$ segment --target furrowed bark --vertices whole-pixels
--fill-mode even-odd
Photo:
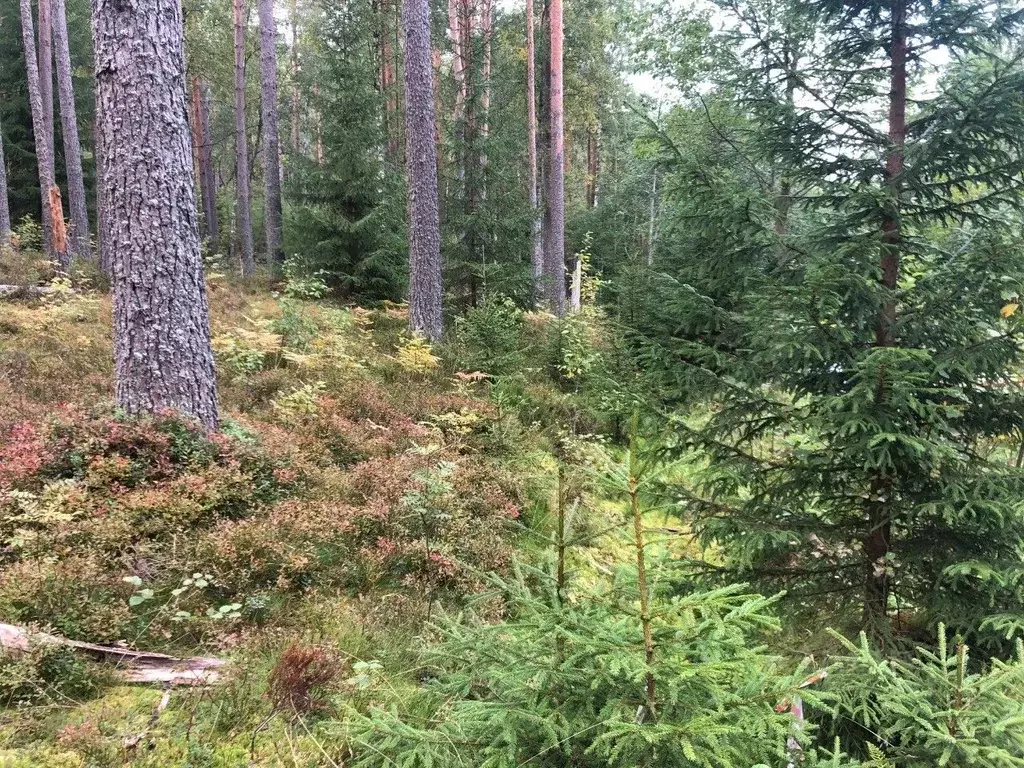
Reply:
[[[406,143],[410,252],[410,329],[432,340],[440,339],[443,331],[442,308],[442,287],[438,206],[436,144],[434,140],[435,109],[432,82],[430,8],[427,0],[404,0]]]
[[[42,216],[41,221],[45,251],[50,258],[54,259],[59,269],[64,269],[66,265],[61,264],[53,247],[52,226],[49,198],[49,192],[55,185],[55,176],[52,140],[47,137],[43,100],[40,83],[40,75],[35,43],[35,34],[30,0],[20,0],[20,13],[32,123],[40,186]]]
[[[92,0],[92,16],[98,114],[98,147],[103,158],[102,199],[106,207],[101,240],[111,262],[116,400],[129,414],[173,410],[194,417],[212,431],[219,421],[207,302],[200,249],[188,117],[181,6],[178,0],[135,0],[131,3]]]
[[[562,0],[550,0],[551,47],[550,52],[551,69],[550,102],[550,156],[548,184],[548,204],[550,212],[550,230],[545,257],[547,277],[547,302],[550,310],[558,317],[564,316],[566,307],[565,254],[565,221],[564,198],[565,155],[563,96],[563,15]]]
[[[260,56],[261,68],[261,106],[264,129],[264,144],[263,148],[265,187],[265,233],[267,260],[272,274],[278,274],[283,258],[282,244],[283,240],[280,149],[278,125],[278,97],[276,35],[276,21],[274,15],[274,0],[259,0],[259,12],[261,36]]]
[[[235,97],[235,147],[236,169],[236,215],[242,276],[247,279],[253,276],[255,269],[251,209],[250,172],[249,167],[246,114],[245,61],[245,39],[247,16],[244,6],[244,0],[233,0]]]
[[[86,196],[81,154],[81,145],[78,128],[73,86],[72,67],[69,43],[65,0],[53,0],[52,14],[53,38],[56,49],[57,79],[66,172],[67,176],[69,213],[71,222],[70,241],[70,253],[79,258],[92,258]]]

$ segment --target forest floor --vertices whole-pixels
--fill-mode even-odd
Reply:
[[[483,595],[487,571],[503,569],[547,543],[558,492],[555,425],[576,407],[545,369],[550,330],[544,317],[528,315],[519,335],[514,383],[497,393],[492,378],[480,374],[483,333],[458,334],[460,341],[435,349],[407,337],[404,307],[387,305],[366,309],[292,298],[214,278],[209,289],[223,420],[223,431],[211,438],[170,415],[128,420],[113,408],[109,295],[61,290],[40,299],[4,302],[0,334],[0,620],[76,639],[184,655],[215,655],[230,662],[223,684],[206,687],[129,686],[116,679],[115,670],[65,649],[44,648],[0,659],[0,767],[7,768],[97,766],[344,766],[348,747],[344,713],[376,706],[405,706],[422,675],[417,652],[430,639],[432,622],[470,595]],[[604,571],[629,554],[610,537],[581,549],[580,560]],[[592,499],[585,524],[597,532],[619,530],[621,510],[612,499]],[[502,615],[496,598],[486,610]]]

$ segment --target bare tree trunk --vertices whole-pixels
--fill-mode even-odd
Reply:
[[[436,154],[434,135],[435,110],[432,79],[430,13],[429,0],[404,0],[406,141],[406,152],[410,249],[410,324],[412,332],[422,334],[432,340],[439,340],[443,333],[442,292]]]
[[[882,282],[886,296],[877,320],[875,347],[897,346],[892,332],[896,321],[896,292],[900,270],[900,245],[901,235],[899,217],[901,176],[904,168],[904,149],[906,130],[907,30],[906,26],[907,0],[892,0],[891,9],[890,84],[888,123],[889,148],[886,160],[886,182],[889,199],[882,225],[882,253],[881,262]],[[867,505],[868,529],[865,533],[864,545],[866,576],[864,623],[868,628],[884,630],[887,623],[890,588],[886,559],[891,551],[891,478],[880,474],[872,483],[871,497]],[[883,370],[876,385],[875,402],[881,407],[889,397],[889,385]]]
[[[129,414],[174,409],[199,420],[207,429],[216,429],[219,419],[208,310],[200,249],[189,131],[181,6],[178,0],[137,0],[127,3],[92,0],[92,20],[96,67],[99,147],[105,162],[100,183],[108,212],[103,218],[102,240],[111,257],[116,398]]]
[[[211,249],[216,249],[219,236],[219,226],[216,199],[216,189],[213,166],[211,129],[209,110],[209,85],[194,76],[192,87],[192,104],[193,114],[192,127],[198,170],[199,189],[201,193],[205,234]]]
[[[533,294],[536,300],[541,294],[541,279],[543,272],[543,251],[541,233],[541,219],[539,210],[538,189],[537,122],[536,84],[535,18],[533,0],[526,0],[527,86],[527,124],[529,179],[529,201],[531,212],[531,257],[533,288]]]
[[[585,194],[587,207],[594,209],[597,205],[597,185],[599,169],[599,158],[597,130],[592,124],[587,131],[587,169]]]
[[[319,110],[319,85],[314,82],[313,89],[314,101],[316,105],[314,112],[315,152],[315,159],[318,166],[323,166],[325,159],[323,141],[322,120],[322,116]]]
[[[387,156],[393,160],[398,158],[400,152],[399,111],[396,89],[396,65],[390,27],[391,17],[391,6],[388,0],[382,0],[380,12],[381,25],[379,32],[380,88],[385,104],[385,132],[387,143]]]
[[[251,209],[250,175],[248,152],[246,113],[245,50],[245,39],[247,16],[243,4],[245,0],[233,0],[234,26],[235,117],[236,195],[236,211],[241,263],[242,276],[247,279],[253,276],[255,269]]]
[[[49,139],[47,134],[37,55],[35,43],[35,34],[30,0],[20,0],[20,10],[23,42],[25,53],[27,79],[40,186],[42,212],[41,221],[45,251],[51,259],[58,259],[53,246],[52,223],[49,192],[55,185],[55,174],[51,130]],[[58,262],[58,267],[62,269],[67,266]]]
[[[486,169],[488,164],[487,147],[487,142],[489,135],[489,116],[491,93],[493,17],[493,0],[483,0],[480,11],[481,17],[480,22],[483,50],[482,73],[483,87],[481,97],[481,106],[482,122],[480,132],[480,137],[482,144],[479,163],[481,170],[481,198],[485,201],[487,196],[486,177]]]
[[[282,244],[283,237],[280,149],[278,126],[278,97],[276,35],[276,21],[274,15],[274,0],[259,0],[259,11],[261,35],[260,57],[261,65],[261,108],[264,127],[265,227],[267,261],[272,274],[278,274],[283,258]]]
[[[291,141],[293,153],[298,154],[300,147],[300,134],[301,130],[299,84],[298,80],[299,70],[299,62],[298,45],[299,41],[297,0],[292,0],[290,10],[291,42],[290,54],[291,60]]]
[[[51,148],[55,147],[55,133],[53,83],[53,53],[52,30],[52,0],[38,0],[38,52],[40,91],[43,107],[43,118],[47,133],[47,139]]]
[[[95,150],[96,174],[97,182],[95,187],[97,218],[97,246],[101,271],[108,276],[111,271],[110,250],[107,246],[104,234],[106,227],[107,212],[102,180],[105,172],[105,159],[102,145],[100,141],[101,105],[97,99],[95,106],[93,125],[93,143]]]
[[[10,243],[11,225],[7,181],[7,173],[3,147],[2,128],[0,128],[0,249]]]
[[[548,277],[548,302],[550,310],[557,316],[563,316],[565,312],[565,242],[564,179],[565,173],[563,91],[563,15],[562,0],[551,0],[550,7],[551,42],[550,58],[551,64],[550,107],[551,137],[549,187],[549,205],[551,227],[546,255],[546,262]]]
[[[82,166],[81,149],[73,87],[72,68],[69,43],[65,0],[53,0],[53,37],[56,47],[57,79],[68,189],[68,200],[71,223],[71,253],[80,258],[92,258],[86,196]]]

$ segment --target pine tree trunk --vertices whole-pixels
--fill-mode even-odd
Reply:
[[[210,430],[218,426],[216,385],[199,239],[188,118],[181,6],[177,0],[137,0],[127,3],[93,0],[93,30],[96,64],[99,146],[104,158],[103,199],[109,209],[103,220],[102,240],[111,257],[116,395],[118,404],[131,414],[172,409],[194,417]]]
[[[443,331],[442,308],[442,285],[437,185],[436,146],[434,139],[435,111],[432,78],[430,16],[430,7],[427,0],[404,0],[406,141],[410,252],[410,329],[432,340],[440,339]]]
[[[43,107],[43,118],[47,139],[51,148],[55,147],[55,133],[53,83],[53,50],[52,27],[52,0],[38,0],[38,52],[40,91]]]
[[[68,189],[68,201],[71,224],[70,245],[71,253],[80,258],[92,258],[86,196],[82,166],[81,149],[73,87],[72,66],[69,44],[65,0],[53,0],[53,37],[56,49],[57,79]]]
[[[398,105],[395,86],[395,60],[390,27],[391,15],[391,7],[388,0],[382,0],[380,12],[381,24],[379,31],[380,89],[384,99],[385,111],[384,123],[387,146],[387,156],[393,160],[399,156],[400,148],[398,125]]]
[[[268,264],[272,274],[278,274],[283,258],[283,233],[281,183],[280,145],[278,127],[278,85],[277,80],[276,21],[274,15],[274,0],[259,0],[259,11],[261,35],[260,57],[261,65],[261,107],[264,130],[265,222],[266,249]]]
[[[193,77],[192,102],[193,115],[192,126],[198,170],[198,185],[201,195],[205,233],[210,248],[216,250],[219,237],[219,226],[216,199],[216,189],[212,154],[213,150],[209,109],[209,85],[197,77]]]
[[[875,347],[889,347],[897,345],[892,332],[896,321],[896,293],[900,269],[900,180],[904,167],[904,148],[906,129],[907,32],[906,27],[906,0],[893,0],[891,8],[892,30],[890,57],[891,65],[888,124],[889,149],[886,161],[887,208],[882,225],[882,256],[881,260],[882,284],[886,296],[877,322]],[[874,628],[886,629],[890,586],[887,558],[891,552],[892,478],[881,474],[872,484],[871,500],[868,505],[868,529],[863,543],[866,560],[865,625]],[[876,390],[876,406],[885,407],[889,387],[884,371],[879,374]]]
[[[106,245],[104,234],[106,226],[107,211],[102,181],[105,171],[104,155],[102,145],[100,141],[101,105],[97,99],[95,106],[93,124],[93,144],[95,151],[96,175],[97,182],[95,188],[97,219],[97,248],[99,256],[100,268],[104,275],[109,275],[111,270],[110,252]]]
[[[299,41],[297,0],[292,0],[290,10],[291,42],[290,54],[291,58],[291,142],[293,153],[298,154],[300,147],[300,134],[301,130],[299,84],[299,62],[298,45]]]
[[[539,209],[538,190],[537,124],[536,81],[535,21],[533,0],[526,0],[527,86],[527,129],[529,176],[529,201],[531,212],[531,258],[533,285],[533,294],[536,301],[541,295],[541,279],[543,272],[543,251],[541,233],[541,218]]]
[[[0,249],[10,243],[11,225],[9,202],[7,183],[7,176],[6,165],[3,146],[3,138],[2,127],[0,127]]]
[[[551,70],[550,101],[550,156],[548,205],[550,212],[550,232],[546,249],[547,297],[549,308],[558,317],[564,316],[566,304],[565,286],[565,222],[564,199],[565,151],[563,97],[563,17],[562,0],[551,0],[550,5],[551,46],[550,51]]]
[[[58,268],[63,269],[67,266],[61,263],[53,247],[52,222],[49,191],[55,186],[55,174],[52,142],[47,139],[47,135],[38,61],[36,50],[33,18],[30,0],[20,0],[20,12],[29,96],[32,119],[34,140],[40,186],[42,218],[41,225],[44,242],[44,249],[48,256],[56,261]]]
[[[250,176],[248,151],[246,107],[245,55],[246,14],[243,5],[244,0],[233,0],[234,28],[235,117],[236,195],[238,242],[241,253],[241,264],[242,276],[247,279],[253,276],[255,270],[251,207]]]

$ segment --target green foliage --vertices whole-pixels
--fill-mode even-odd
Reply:
[[[457,365],[463,371],[480,371],[496,377],[517,372],[524,363],[523,334],[523,314],[509,298],[490,299],[479,307],[473,308],[457,320],[456,333],[458,344]]]
[[[838,721],[849,721],[860,725],[862,738],[868,739],[866,766],[873,768],[930,768],[934,766],[978,765],[987,768],[1015,768],[1024,764],[1024,647],[1018,641],[1015,658],[1006,661],[994,660],[983,666],[971,659],[966,645],[959,639],[949,648],[944,627],[940,625],[936,649],[919,648],[907,659],[886,659],[877,653],[863,636],[857,645],[836,634],[848,653],[840,658],[827,690],[835,702],[831,714]]]
[[[426,659],[432,677],[414,710],[436,711],[426,722],[381,709],[353,722],[351,735],[361,766],[396,764],[408,768],[466,763],[479,766],[562,765],[567,761],[579,766],[692,766],[747,765],[762,760],[783,760],[791,719],[772,710],[787,688],[776,660],[757,645],[757,636],[776,625],[766,610],[770,602],[734,588],[664,598],[657,610],[659,654],[652,670],[661,687],[657,715],[645,710],[643,649],[639,623],[629,598],[635,588],[625,574],[602,589],[577,593],[560,607],[546,572],[522,567],[515,582],[491,581],[515,613],[509,622],[493,625],[476,620],[445,622],[442,643]],[[674,586],[670,579],[662,583],[667,593]]]

